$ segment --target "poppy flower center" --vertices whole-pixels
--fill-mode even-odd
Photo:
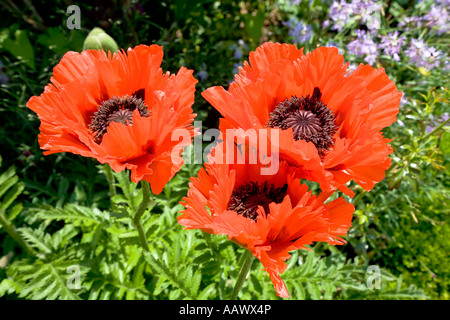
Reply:
[[[110,123],[115,122],[122,123],[126,125],[132,125],[132,121],[133,111],[137,109],[142,117],[147,117],[150,115],[150,111],[144,101],[144,100],[134,95],[130,96],[127,95],[123,97],[114,97],[106,101],[102,102],[98,109],[91,118],[91,123],[89,124],[89,128],[93,135],[94,141],[99,144],[102,140],[103,135],[105,134]]]
[[[269,212],[269,204],[273,202],[276,203],[281,203],[287,193],[287,185],[277,188],[272,184],[271,184],[266,181],[262,184],[255,182],[249,182],[242,185],[233,190],[233,191],[228,204],[228,210],[234,211],[243,216],[252,220],[256,221],[259,213],[257,212],[258,206],[262,206],[267,215]]]
[[[267,126],[273,128],[280,128],[284,131],[292,127],[294,140],[305,140],[314,144],[321,156],[334,145],[334,141],[333,137],[338,128],[335,124],[335,119],[334,114],[321,100],[322,95],[319,88],[315,87],[312,95],[300,98],[294,96],[277,105],[273,112],[270,113]]]

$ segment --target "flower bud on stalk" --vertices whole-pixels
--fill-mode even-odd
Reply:
[[[101,28],[96,27],[92,29],[86,38],[83,45],[83,50],[87,50],[91,49],[96,50],[101,49],[106,52],[111,51],[109,52],[114,53],[118,51],[118,46],[114,39],[110,36]]]

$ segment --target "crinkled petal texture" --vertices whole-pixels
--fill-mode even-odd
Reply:
[[[320,47],[305,55],[293,45],[274,43],[265,43],[250,54],[249,63],[245,62],[226,91],[223,87],[211,87],[202,93],[203,97],[213,105],[223,116],[220,120],[220,129],[224,131],[229,128],[256,129],[267,127],[271,112],[282,102],[294,96],[303,97],[313,94],[314,88],[320,88],[322,102],[334,113],[337,131],[334,135],[334,146],[320,156],[313,143],[302,140],[294,140],[292,129],[283,130],[280,134],[280,153],[290,164],[302,166],[301,160],[307,154],[309,159],[314,159],[331,177],[328,187],[321,183],[322,190],[334,189],[338,188],[353,197],[353,192],[345,185],[352,179],[368,191],[378,182],[384,178],[384,174],[391,164],[389,157],[392,150],[388,144],[389,140],[383,137],[381,130],[395,122],[402,94],[397,89],[394,82],[389,79],[383,68],[375,69],[370,66],[361,64],[355,71],[348,73],[348,66],[336,48]]]
[[[354,207],[341,198],[325,203],[332,192],[323,193],[318,196],[313,195],[306,185],[302,184],[296,176],[295,169],[284,161],[280,162],[277,174],[271,175],[262,175],[261,171],[265,166],[260,163],[250,164],[248,160],[228,165],[226,160],[217,158],[226,156],[221,153],[216,153],[217,146],[212,152],[208,162],[199,172],[197,177],[191,178],[188,194],[181,203],[185,207],[178,219],[179,223],[187,229],[200,229],[208,233],[228,235],[229,239],[249,250],[261,262],[268,273],[274,285],[278,295],[282,297],[290,297],[287,288],[279,275],[285,271],[287,266],[285,262],[290,256],[289,251],[300,249],[316,241],[323,241],[334,245],[346,242],[339,236],[344,236],[350,227]],[[287,188],[286,193],[280,203],[270,202],[267,213],[263,206],[258,206],[256,220],[247,218],[235,211],[229,209],[229,203],[234,191],[249,182],[261,185],[265,183],[272,185],[276,188]]]
[[[67,52],[54,70],[51,82],[40,96],[34,96],[27,102],[27,107],[36,112],[41,120],[39,142],[42,149],[46,150],[44,154],[63,152],[69,152],[95,158],[102,163],[107,163],[117,172],[127,169],[131,169],[131,178],[135,183],[143,179],[149,182],[154,193],[159,194],[165,185],[182,166],[182,161],[172,161],[173,156],[179,156],[183,147],[191,143],[194,132],[192,124],[195,117],[191,108],[194,101],[195,86],[197,81],[193,76],[193,71],[182,67],[177,74],[164,73],[160,67],[163,57],[163,48],[157,45],[140,45],[134,48],[108,55],[102,50],[86,50],[81,53]],[[127,96],[142,99],[150,112],[150,116],[141,116],[137,109],[133,111],[131,123],[111,122],[100,143],[96,143],[89,128],[92,117],[102,103],[112,98]],[[172,139],[172,133],[180,128],[190,139]]]

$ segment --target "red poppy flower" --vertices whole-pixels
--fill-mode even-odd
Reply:
[[[102,163],[107,163],[117,172],[130,168],[132,181],[137,182],[143,179],[149,182],[154,193],[159,194],[165,185],[181,167],[182,163],[172,163],[171,154],[180,154],[185,145],[171,139],[171,133],[177,129],[187,129],[192,137],[194,133],[192,123],[195,116],[192,111],[196,81],[192,75],[193,71],[182,67],[176,75],[165,74],[160,67],[163,56],[162,46],[154,45],[149,46],[141,45],[134,48],[108,55],[102,50],[86,50],[81,53],[67,52],[54,70],[51,82],[40,96],[34,96],[27,102],[27,107],[36,112],[41,120],[39,142],[45,154],[69,152],[95,158]]]
[[[350,195],[355,195],[346,185],[351,179],[368,191],[372,189],[374,184],[382,180],[391,163],[389,156],[393,151],[388,144],[389,140],[383,137],[381,130],[395,121],[402,94],[397,89],[394,82],[389,79],[383,68],[375,69],[370,66],[361,64],[355,71],[349,73],[348,66],[336,48],[320,47],[305,55],[293,45],[274,43],[265,43],[250,54],[249,63],[245,62],[227,91],[222,87],[211,87],[201,94],[224,116],[220,121],[221,132],[231,128],[253,129],[266,128],[281,128],[279,145],[281,159],[287,160],[292,165],[302,166],[300,153],[308,153],[310,159],[316,159],[330,176],[329,188],[337,188]]]
[[[280,276],[285,270],[287,266],[285,262],[290,256],[289,251],[303,248],[314,241],[323,241],[334,245],[346,242],[338,236],[344,236],[350,227],[354,207],[341,198],[325,203],[332,192],[325,193],[315,196],[296,176],[296,168],[292,168],[286,161],[279,162],[278,173],[274,175],[261,175],[261,169],[266,166],[260,163],[252,164],[238,152],[239,160],[230,165],[226,163],[225,151],[221,159],[215,147],[210,155],[209,162],[199,172],[197,178],[191,178],[188,194],[181,203],[185,208],[177,221],[187,229],[200,229],[207,233],[228,235],[229,239],[249,250],[261,262],[268,273],[279,297],[288,297],[289,293]]]

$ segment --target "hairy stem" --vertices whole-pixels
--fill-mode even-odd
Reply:
[[[3,212],[0,212],[0,223],[4,228],[7,233],[14,239],[16,243],[22,247],[29,255],[36,257],[36,253],[32,247],[27,243],[25,241],[22,237],[17,231],[13,224],[10,223],[6,217]]]
[[[111,166],[110,168],[109,164],[105,164],[103,167],[108,184],[109,187],[109,191],[111,199],[116,195],[116,191],[114,183],[115,183],[114,176],[113,177]],[[112,202],[111,200],[111,208],[114,212],[117,208],[117,207],[113,200]]]
[[[141,218],[144,213],[147,209],[151,201],[151,194],[148,181],[142,180],[141,185],[143,193],[143,197],[142,201],[135,214],[133,220],[133,222],[138,232],[141,244],[145,251],[149,252],[149,248],[148,241],[146,236],[145,231],[141,222]]]
[[[254,256],[249,250],[245,250],[241,259],[242,263],[238,278],[235,286],[232,293],[231,292],[230,300],[235,300],[237,297],[239,293],[251,268],[253,261],[255,257]]]

